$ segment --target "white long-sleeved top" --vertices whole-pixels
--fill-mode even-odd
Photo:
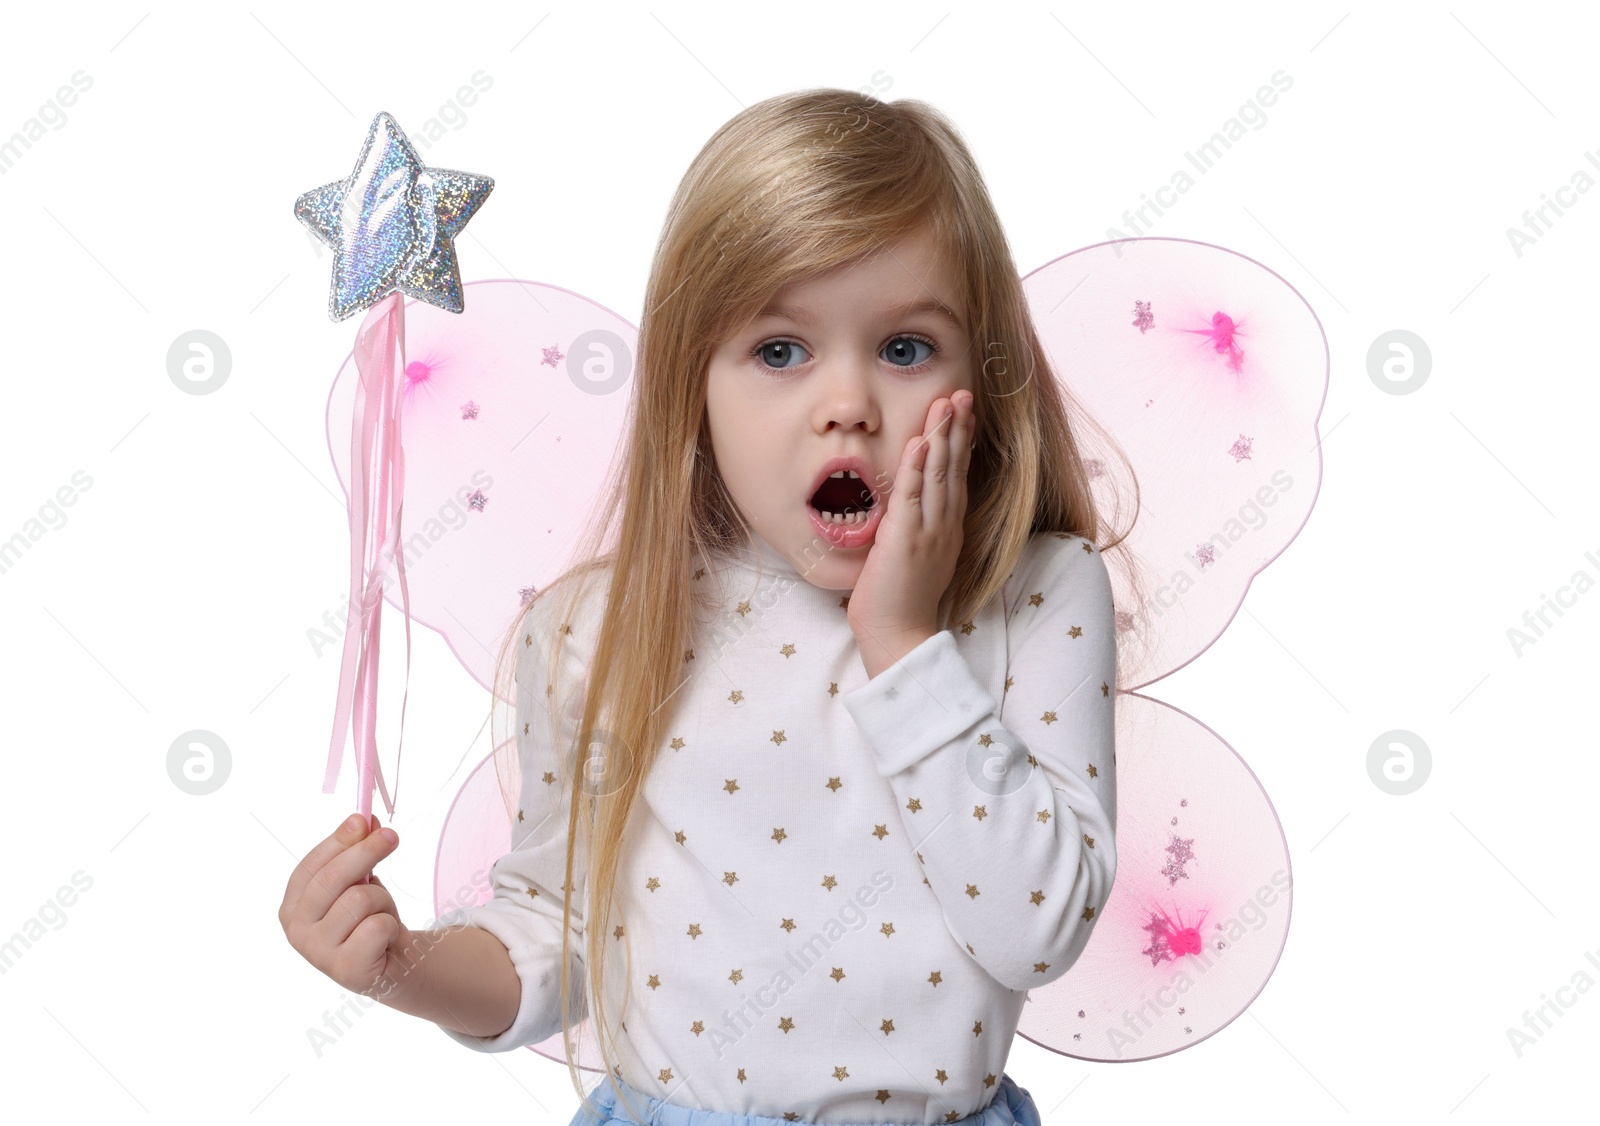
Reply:
[[[696,628],[693,668],[627,829],[604,986],[614,1028],[627,998],[619,1075],[637,1090],[677,1105],[822,1123],[948,1123],[985,1108],[995,1095],[1028,990],[1061,977],[1083,949],[1115,879],[1114,652],[1112,590],[1101,555],[1081,536],[1035,534],[997,600],[932,637],[869,681],[847,619],[847,592],[817,588],[765,541],[694,568],[720,612]],[[516,1019],[500,1036],[475,1037],[440,1027],[457,1042],[490,1053],[535,1043],[560,1033],[560,954],[570,767],[548,736],[547,656],[552,627],[569,630],[561,676],[580,679],[600,622],[595,594],[557,624],[548,619],[565,596],[555,591],[530,605],[515,671],[522,787],[511,851],[492,867],[492,899],[450,917],[492,932],[508,949],[523,986]],[[582,983],[582,849],[578,853],[571,981]],[[558,708],[569,747],[582,701],[577,692]]]

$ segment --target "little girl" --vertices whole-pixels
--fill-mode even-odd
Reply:
[[[393,837],[351,824],[318,846],[291,878],[281,918],[296,948],[340,982],[435,1021],[453,1040],[498,1053],[563,1034],[569,1062],[578,1057],[570,1032],[591,1016],[606,1072],[579,1109],[573,1125],[613,1122],[711,1126],[898,1123],[1039,1124],[1033,1099],[1003,1071],[1028,991],[1062,977],[1084,948],[1114,883],[1116,638],[1097,515],[1069,419],[1073,406],[1039,345],[1006,240],[972,156],[951,125],[928,105],[824,88],[768,99],[733,117],[702,149],[675,194],[649,278],[624,460],[574,567],[534,598],[505,640],[521,780],[511,851],[494,866],[490,901],[407,931],[380,882],[359,882],[394,846]]]

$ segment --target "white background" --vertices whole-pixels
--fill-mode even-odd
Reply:
[[[352,777],[320,793],[340,653],[307,637],[347,593],[347,518],[324,432],[325,397],[360,322],[327,319],[330,258],[291,215],[297,194],[348,174],[375,111],[393,113],[429,164],[491,174],[498,186],[458,244],[464,280],[515,276],[568,287],[638,321],[650,257],[673,186],[705,139],[740,108],[789,89],[831,84],[932,101],[974,147],[1023,271],[1097,241],[1281,68],[1294,86],[1149,232],[1225,245],[1283,274],[1318,311],[1332,352],[1319,497],[1302,534],[1258,579],[1223,638],[1184,670],[1143,690],[1204,720],[1253,767],[1280,814],[1295,866],[1295,905],[1284,959],[1258,1000],[1222,1033],[1168,1058],[1126,1065],[1084,1064],[1017,1039],[1007,1070],[1034,1093],[1047,1122],[1503,1122],[1588,1107],[1600,998],[1564,988],[1565,1015],[1519,1058],[1506,1031],[1585,970],[1600,941],[1593,877],[1595,644],[1600,594],[1586,593],[1519,656],[1506,631],[1600,558],[1594,495],[1596,190],[1518,257],[1505,234],[1600,151],[1593,53],[1600,23],[1587,5],[791,5],[264,5],[76,6],[12,13],[0,75],[0,138],[23,128],[81,70],[93,83],[0,177],[7,227],[0,282],[12,356],[6,367],[0,540],[21,532],[80,470],[94,483],[0,577],[9,726],[0,803],[0,940],[23,926],[80,869],[93,884],[0,978],[6,1118],[200,1122],[406,1121],[496,1111],[517,1122],[566,1123],[577,1103],[563,1068],[529,1052],[474,1054],[418,1020],[377,1006],[318,1057],[306,1034],[347,997],[290,949],[274,917],[290,867],[351,808]],[[431,630],[416,630],[395,855],[380,869],[410,923],[428,918],[434,846],[448,801],[484,752],[483,695]],[[1409,797],[1386,795],[1367,777],[1368,744],[1393,727],[1415,732],[1432,748],[1432,775]],[[167,747],[195,727],[227,740],[233,773],[215,794],[191,797],[167,778]],[[1434,371],[1417,393],[1389,395],[1367,376],[1368,344],[1395,327],[1428,341]],[[198,327],[226,340],[234,368],[220,392],[186,395],[167,376],[168,346]],[[404,668],[399,616],[384,625],[386,690]],[[445,109],[480,70],[493,81],[471,106]],[[447,112],[457,124],[427,146],[425,123]]]

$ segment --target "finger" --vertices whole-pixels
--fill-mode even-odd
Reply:
[[[369,824],[357,814],[352,814],[332,833],[306,854],[290,875],[285,892],[284,903],[290,905],[299,900],[314,874],[345,849],[364,838],[369,830]]]
[[[951,475],[952,481],[950,493],[952,504],[952,511],[958,519],[964,519],[967,501],[967,489],[975,427],[974,401],[969,393],[961,393],[962,406],[954,422],[961,425],[953,427],[951,440],[952,456]]]
[[[371,832],[336,855],[313,874],[302,893],[297,913],[315,923],[324,918],[332,904],[345,890],[371,871],[374,865],[397,847],[398,842],[390,844],[382,832]]]
[[[901,464],[896,476],[890,500],[890,507],[885,519],[894,514],[897,522],[905,520],[913,527],[920,526],[920,497],[923,487],[923,478],[920,466],[927,444],[925,436],[920,435],[911,439],[903,452]]]
[[[923,503],[924,527],[931,531],[941,524],[949,510],[950,436],[954,422],[951,400],[943,399],[935,403],[937,421],[929,440],[928,456],[924,469],[925,486]]]
[[[384,914],[368,915],[357,928],[360,937],[364,942],[369,939],[382,944],[383,950],[388,950],[404,932],[405,928],[396,917]],[[384,979],[380,979],[377,984],[382,984]]]
[[[312,929],[322,942],[330,947],[343,944],[365,919],[375,914],[393,915],[398,920],[398,909],[392,897],[386,890],[375,884],[352,884],[334,901],[324,918]]]

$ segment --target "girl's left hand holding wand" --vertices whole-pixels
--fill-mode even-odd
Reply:
[[[888,505],[848,603],[848,618],[870,680],[938,632],[938,606],[953,576],[963,542],[973,421],[971,392],[962,390],[932,403],[921,434],[908,443],[890,490]]]

